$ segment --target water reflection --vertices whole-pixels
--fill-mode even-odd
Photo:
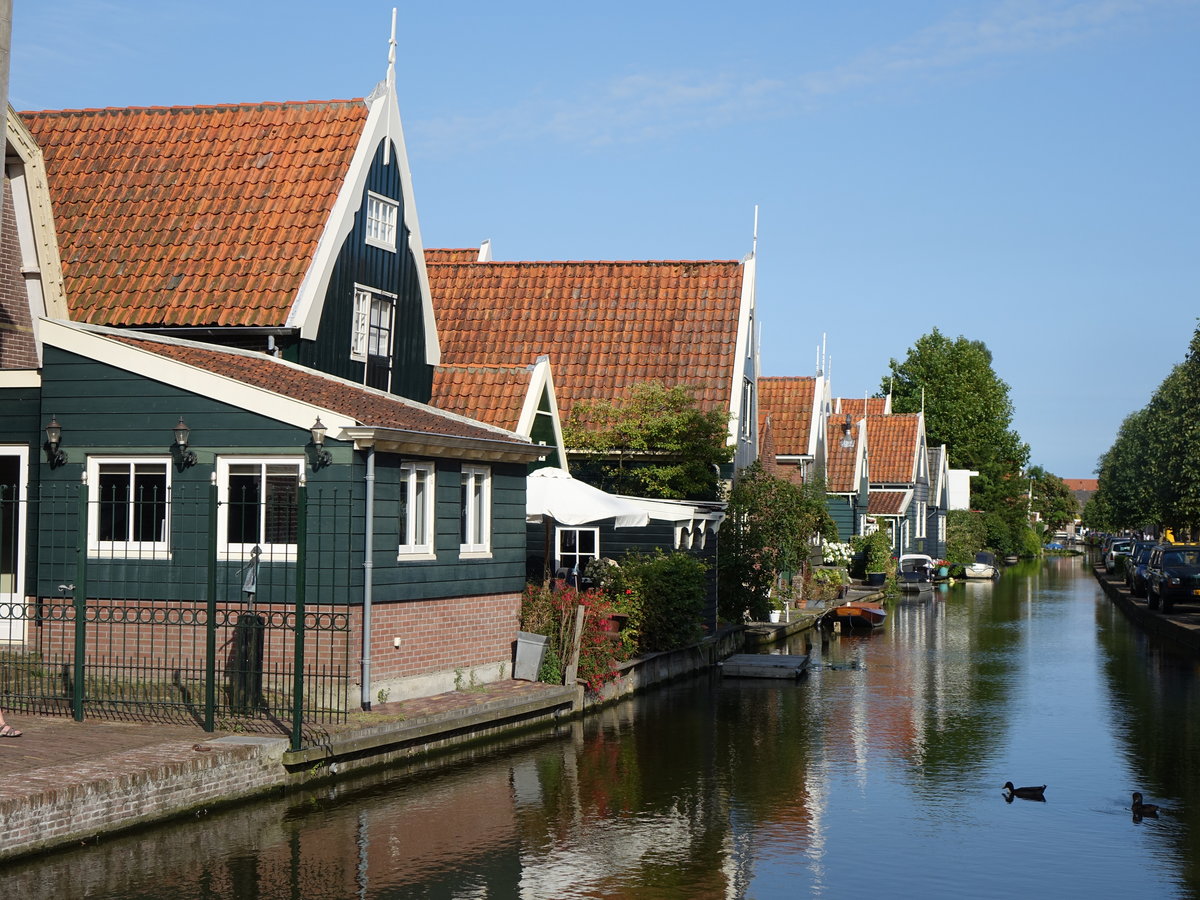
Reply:
[[[999,582],[970,583],[894,606],[884,630],[867,635],[798,635],[791,652],[812,651],[813,669],[800,683],[705,677],[670,686],[589,719],[506,746],[462,752],[451,767],[427,772],[415,766],[108,842],[5,871],[6,892],[23,897],[313,898],[318,897],[857,897],[870,893],[924,897],[1105,896],[1123,892],[1184,896],[1196,893],[1198,781],[1188,764],[1198,751],[1194,663],[1152,648],[1114,611],[1075,559],[1009,568]],[[1049,784],[1045,803],[1005,802],[999,787],[1005,782]],[[1133,788],[1173,812],[1135,825],[1129,807]]]

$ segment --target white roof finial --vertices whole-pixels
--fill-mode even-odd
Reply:
[[[396,36],[396,25],[397,9],[393,7],[392,12],[390,36],[389,41],[388,64],[386,77],[387,93],[394,95],[395,89],[395,64]],[[391,129],[391,111],[393,103],[389,98],[387,109],[388,124],[387,135],[384,141],[384,151],[383,164],[388,165],[390,161]]]
[[[756,257],[758,232],[758,220],[759,206],[755,203],[754,210],[754,219],[752,241],[752,255]]]

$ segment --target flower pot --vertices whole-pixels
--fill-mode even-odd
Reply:
[[[769,613],[769,619],[771,623],[779,623],[781,620],[781,610],[771,610]]]
[[[873,587],[882,587],[886,582],[886,572],[874,572],[867,574],[867,585]]]

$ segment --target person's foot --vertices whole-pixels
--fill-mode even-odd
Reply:
[[[0,726],[0,738],[13,738],[20,737],[23,733],[19,730],[15,729],[9,725]]]

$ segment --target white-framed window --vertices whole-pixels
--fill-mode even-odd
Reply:
[[[395,295],[360,285],[355,285],[351,337],[351,358],[360,361],[365,361],[370,357],[390,358],[392,351],[392,341]]]
[[[556,527],[555,557],[557,566],[569,575],[576,573],[582,575],[591,561],[599,558],[599,527]]]
[[[927,504],[921,500],[916,503],[917,509],[917,514],[915,526],[915,538],[920,539],[927,537]]]
[[[754,382],[749,379],[744,379],[742,389],[742,401],[740,431],[742,438],[747,440],[752,438],[755,412],[754,407]]]
[[[490,556],[491,497],[491,473],[488,467],[463,465],[461,480],[460,537],[460,556]]]
[[[218,555],[227,558],[250,558],[257,547],[265,561],[295,559],[296,550],[298,490],[303,478],[303,458],[293,457],[241,458],[217,458],[218,495],[221,506],[218,516]]]
[[[398,202],[373,192],[368,192],[366,204],[366,242],[370,245],[393,251],[396,249],[396,235],[398,215]]]
[[[113,458],[89,456],[87,460],[87,478],[90,489],[88,512],[88,551],[91,556],[131,558],[168,558],[170,554],[169,500],[170,488],[170,460],[166,458]]]
[[[400,468],[399,521],[399,558],[404,559],[420,558],[425,559],[435,559],[434,537],[435,531],[435,477],[433,463],[402,463]]]
[[[372,295],[370,291],[355,287],[354,297],[351,340],[351,358],[358,361],[366,361]]]

